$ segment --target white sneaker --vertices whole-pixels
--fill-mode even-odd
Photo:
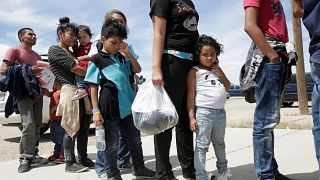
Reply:
[[[218,173],[216,178],[214,179],[219,180],[227,180],[228,178],[227,174],[225,172],[223,173]]]
[[[214,179],[219,180],[226,180],[232,176],[230,169],[227,169],[226,172],[220,173],[218,173],[216,178]]]

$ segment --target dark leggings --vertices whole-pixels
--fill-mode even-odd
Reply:
[[[189,127],[189,120],[187,110],[187,106],[186,79],[188,71],[191,67],[193,63],[189,60],[181,59],[171,55],[167,54],[163,54],[162,63],[162,68],[163,76],[165,84],[164,88],[165,88],[167,92],[175,106],[179,116],[179,121],[176,127],[176,141],[177,151],[179,162],[182,168],[182,174],[190,174],[195,172],[193,160],[193,134]],[[154,142],[156,161],[156,167],[157,175],[159,179],[171,179],[175,176],[172,171],[172,166],[170,162],[169,155],[170,148],[172,137],[172,128],[154,136]]]
[[[77,143],[78,157],[80,161],[87,158],[87,152],[88,136],[88,132],[90,124],[90,115],[85,114],[85,109],[84,102],[83,98],[79,100],[79,110],[80,128],[76,135],[72,138],[66,133],[65,134],[63,142],[64,150],[65,151],[66,163],[71,164],[75,162],[76,162],[74,150],[75,148],[75,137],[77,138]]]

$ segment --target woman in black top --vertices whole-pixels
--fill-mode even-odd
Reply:
[[[193,54],[195,49],[195,45],[199,35],[197,30],[197,26],[199,18],[198,14],[191,0],[150,0],[151,9],[149,14],[152,19],[154,32],[153,47],[153,61],[152,78],[153,84],[164,87],[169,95],[175,106],[179,115],[179,121],[176,127],[176,141],[178,158],[181,166],[184,178],[195,178],[195,171],[193,163],[193,135],[189,128],[189,123],[186,100],[186,79],[188,70],[193,66]],[[154,141],[156,161],[156,169],[158,178],[167,180],[175,179],[170,162],[169,157],[170,146],[172,138],[172,129],[167,130],[154,136]]]

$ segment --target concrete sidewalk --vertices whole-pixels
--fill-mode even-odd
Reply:
[[[275,152],[280,172],[289,176],[290,178],[298,180],[317,180],[319,175],[314,149],[312,132],[309,130],[289,130],[275,129]],[[232,174],[231,180],[255,180],[256,178],[253,163],[252,138],[252,129],[227,128],[226,135],[227,154],[228,164]],[[49,165],[42,167],[35,167],[29,172],[21,174],[17,173],[18,164],[18,160],[0,162],[0,179],[5,180],[68,180],[93,180],[98,179],[94,170],[77,174],[68,173],[64,172],[65,165]],[[146,166],[152,169],[155,169],[155,163],[153,143],[153,136],[142,137]],[[183,179],[181,169],[177,160],[175,142],[173,139],[171,150],[171,160],[174,172],[177,178],[181,180]],[[212,146],[207,155],[207,170],[216,173],[215,160]],[[88,150],[90,158],[95,159],[95,147],[89,147]],[[131,173],[126,174],[122,174],[123,179],[128,180],[132,179]]]

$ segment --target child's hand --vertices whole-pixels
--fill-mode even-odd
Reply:
[[[93,113],[93,118],[92,119],[96,127],[100,126],[100,124],[101,126],[104,121],[102,115],[99,113],[95,113],[94,115]]]
[[[224,74],[222,70],[219,66],[220,65],[214,64],[216,65],[211,66],[212,72],[218,76],[219,77],[220,77]]]
[[[130,53],[128,46],[128,44],[124,42],[122,42],[119,46],[119,51],[123,53],[124,53],[127,57],[128,53]]]
[[[192,132],[196,132],[198,129],[198,125],[196,119],[190,119],[189,126],[189,127]]]

